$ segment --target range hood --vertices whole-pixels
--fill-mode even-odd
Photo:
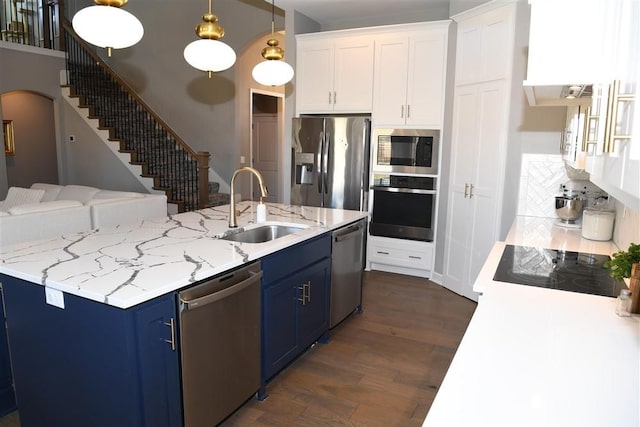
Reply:
[[[588,84],[537,84],[530,80],[524,80],[523,85],[528,102],[530,106],[576,106],[583,105],[587,106],[591,104],[592,85]]]

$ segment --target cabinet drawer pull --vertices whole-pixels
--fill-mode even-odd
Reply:
[[[410,117],[410,106],[408,103],[407,108],[407,116],[406,116],[408,120]]]
[[[310,303],[311,299],[311,284],[309,280],[305,286],[307,287],[306,299],[307,297],[307,303]]]
[[[174,351],[176,350],[175,343],[175,323],[174,318],[171,318],[169,323],[165,322],[164,324],[169,327],[171,332],[171,336],[170,340],[163,340],[167,343],[171,345],[171,350]]]
[[[423,258],[419,256],[411,256],[410,254],[409,258],[414,259],[422,260],[421,259]]]
[[[302,296],[297,298],[297,300],[301,302],[303,306],[306,305],[307,298],[306,297],[306,284],[302,284],[298,286],[297,285],[297,289],[301,291],[302,291]]]
[[[469,184],[467,183],[465,183],[464,196],[464,198],[467,198],[468,197],[469,189]]]
[[[332,94],[330,90],[328,93],[329,94],[328,103],[331,104],[332,102]]]
[[[399,117],[404,118],[404,105],[402,105],[401,108],[401,116]]]
[[[333,104],[335,105],[337,101],[337,98],[335,90],[333,93]]]
[[[381,251],[377,251],[378,254],[389,255],[389,253],[387,252]]]
[[[469,184],[469,198],[472,198],[473,196],[473,192],[474,186],[473,184]]]

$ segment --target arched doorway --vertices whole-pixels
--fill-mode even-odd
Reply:
[[[52,99],[33,92],[25,91],[12,91],[0,95],[3,123],[13,129],[14,147],[14,153],[5,153],[7,181],[9,187],[29,187],[35,182],[58,183],[58,167],[56,141],[54,106]]]

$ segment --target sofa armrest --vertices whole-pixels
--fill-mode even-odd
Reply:
[[[134,223],[147,219],[165,217],[167,216],[167,200],[166,195],[145,195],[144,197],[130,198],[106,199],[101,199],[91,200],[85,204],[91,208],[91,222],[94,229]]]

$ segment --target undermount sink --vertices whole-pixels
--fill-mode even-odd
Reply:
[[[261,225],[257,227],[248,229],[244,229],[236,231],[232,231],[221,237],[222,240],[226,240],[247,243],[263,243],[301,231],[307,228],[303,226],[272,224],[267,225]]]

